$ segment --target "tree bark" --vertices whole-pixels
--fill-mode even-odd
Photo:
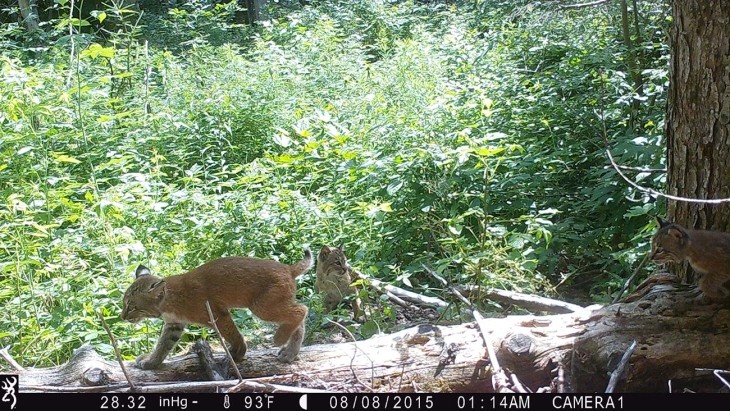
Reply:
[[[246,12],[237,12],[237,18],[238,22],[243,23],[253,24],[256,22],[261,20],[261,10],[265,4],[265,0],[238,0],[239,7],[244,8]]]
[[[730,100],[730,6],[730,0],[674,0],[673,5],[674,26],[671,33],[671,44],[670,81],[666,130],[668,153],[668,192],[673,195],[701,199],[730,198]],[[690,228],[730,231],[730,204],[715,205],[668,201],[668,214],[670,219]],[[674,272],[687,281],[693,280],[687,274],[686,267],[675,267]]]
[[[24,24],[28,31],[36,31],[39,27],[39,15],[37,9],[36,0],[19,0],[18,2],[20,11],[23,19]]]
[[[676,392],[686,388],[695,391],[715,390],[722,385],[711,375],[702,375],[696,368],[730,369],[730,306],[698,305],[689,298],[691,291],[677,291],[675,277],[668,274],[654,277],[641,286],[623,303],[602,307],[589,307],[573,313],[547,316],[525,315],[486,319],[475,323],[447,326],[422,325],[396,333],[351,343],[305,346],[293,364],[276,362],[276,349],[252,349],[238,366],[244,379],[257,379],[249,384],[275,384],[294,387],[298,390],[312,389],[332,391],[387,392],[493,392],[486,343],[491,344],[502,369],[531,391],[557,390],[558,385],[568,392],[603,392],[608,384],[609,376],[634,340],[638,345],[630,360],[625,380],[618,383],[616,392],[666,392],[669,379]],[[83,391],[123,392],[129,389],[117,362],[100,358],[91,347],[84,347],[66,364],[53,368],[20,370],[20,392]],[[186,391],[214,391],[216,387],[232,387],[237,381],[202,382],[207,378],[195,354],[169,358],[158,370],[147,371],[136,368],[131,361],[125,363],[131,378],[141,391],[166,389],[149,384],[185,381]],[[217,362],[225,361],[223,353],[218,350],[214,357]],[[181,385],[175,385],[174,392],[183,392]]]

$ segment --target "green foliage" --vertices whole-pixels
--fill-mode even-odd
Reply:
[[[594,295],[606,299],[645,250],[651,202],[623,184],[609,167],[603,151],[601,113],[605,116],[613,153],[623,165],[660,166],[667,55],[660,4],[645,3],[643,91],[632,88],[614,10],[551,11],[527,3],[480,1],[451,6],[375,1],[321,3],[314,7],[279,9],[271,21],[253,28],[233,24],[234,6],[189,2],[164,14],[134,15],[105,39],[68,32],[71,19],[62,16],[56,27],[30,39],[11,26],[2,28],[0,43],[10,50],[0,59],[0,284],[0,300],[6,308],[0,315],[0,342],[26,365],[62,363],[75,347],[92,342],[112,354],[96,314],[101,312],[119,338],[125,358],[150,350],[159,331],[156,323],[136,325],[120,322],[121,298],[135,266],[143,262],[162,275],[176,274],[218,256],[240,254],[296,261],[304,248],[344,243],[352,264],[364,273],[398,285],[451,299],[422,269],[425,264],[452,282],[549,294],[562,279],[588,279]],[[354,335],[362,338],[394,328],[395,309],[365,289],[362,297],[378,308],[366,323],[347,326]],[[319,332],[331,319],[344,320],[344,310],[324,315],[310,274],[300,279],[299,298],[311,307],[310,331]],[[271,330],[244,311],[235,315],[245,334],[256,342]],[[660,174],[642,173],[636,178],[646,184],[661,184]],[[94,14],[97,20],[123,14],[118,7]],[[34,47],[38,38],[58,40],[53,46]],[[188,340],[210,332],[195,328]],[[642,100],[639,111],[630,103]]]

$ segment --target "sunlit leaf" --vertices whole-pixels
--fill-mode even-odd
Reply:
[[[292,140],[286,135],[282,133],[278,133],[273,136],[273,138],[274,142],[280,146],[284,147],[288,147],[292,144]]]
[[[81,161],[77,159],[62,153],[55,153],[54,152],[53,157],[57,162],[64,163],[70,163],[77,164],[81,163]]]

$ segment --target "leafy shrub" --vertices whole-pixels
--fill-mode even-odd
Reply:
[[[126,324],[119,320],[122,293],[131,280],[128,274],[141,262],[163,275],[175,274],[222,255],[241,254],[292,261],[300,257],[302,248],[344,243],[352,264],[363,272],[395,284],[452,299],[422,268],[429,265],[452,282],[551,294],[558,282],[587,280],[593,296],[605,300],[645,249],[652,202],[621,183],[606,163],[599,112],[604,113],[612,152],[622,164],[661,167],[661,134],[667,73],[660,4],[646,3],[644,87],[640,94],[628,80],[625,51],[610,10],[552,11],[528,2],[473,2],[451,6],[373,0],[361,2],[326,2],[303,8],[279,9],[271,21],[253,28],[232,24],[232,8],[187,3],[167,14],[144,15],[139,24],[106,40],[78,34],[36,50],[9,29],[0,39],[14,51],[0,59],[0,193],[0,235],[5,239],[0,250],[0,301],[12,309],[0,313],[0,341],[23,363],[39,365],[63,362],[80,344],[95,344],[112,355],[96,314],[101,312],[119,338],[125,358],[150,350],[158,334],[156,326]],[[386,305],[366,324],[350,327],[360,338],[393,328],[394,310]],[[322,317],[311,274],[300,279],[299,298],[311,304],[315,329],[343,312]],[[235,314],[246,334],[256,340],[270,329],[244,311]],[[661,184],[661,173],[638,174],[648,184]],[[194,328],[188,339],[208,336],[209,330]],[[647,102],[636,109],[637,98]]]

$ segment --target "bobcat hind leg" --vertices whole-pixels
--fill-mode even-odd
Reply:
[[[285,346],[278,352],[278,359],[283,362],[292,362],[299,353],[304,336],[305,328],[304,322],[308,312],[308,308],[305,305],[296,303],[293,301],[286,305],[273,305],[275,308],[251,310],[254,314],[263,320],[277,323],[279,326],[273,338],[275,346]],[[259,307],[263,307],[267,304],[258,304]],[[280,300],[277,304],[281,304]]]

